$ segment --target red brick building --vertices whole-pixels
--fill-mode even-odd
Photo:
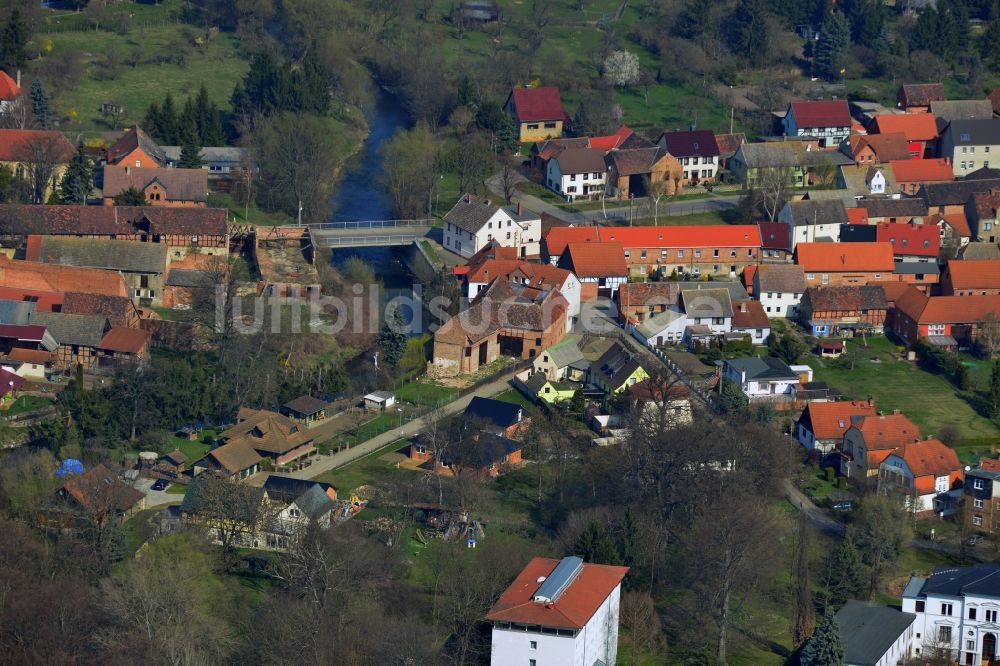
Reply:
[[[930,342],[946,347],[972,344],[980,334],[982,326],[992,315],[995,319],[1000,311],[1000,295],[946,296],[928,296],[916,289],[911,289],[900,297],[896,303],[892,326],[895,333],[911,344],[922,338],[927,338]]]
[[[980,259],[978,260],[953,260],[949,261],[941,278],[940,294],[945,296],[1000,295],[1000,259]]]
[[[819,286],[853,284],[862,285],[870,281],[889,280],[895,266],[892,247],[890,243],[868,242],[856,242],[854,243],[798,243],[795,250],[796,263],[802,266],[806,279],[806,286]]]

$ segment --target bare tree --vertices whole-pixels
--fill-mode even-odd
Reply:
[[[54,133],[44,133],[33,137],[23,143],[23,153],[21,161],[25,164],[26,182],[30,190],[31,202],[37,204],[45,203],[47,195],[58,187],[57,169],[58,165],[67,163],[72,155],[72,146],[63,138],[59,135]]]
[[[11,129],[28,129],[32,123],[32,118],[30,98],[27,94],[22,94],[8,104],[3,113],[0,113],[0,128]]]
[[[276,512],[261,488],[237,483],[214,476],[207,472],[208,478],[200,478],[189,484],[188,493],[195,495],[192,499],[193,512],[189,519],[203,528],[211,539],[222,545],[226,554],[231,557],[237,547],[254,545],[254,541],[263,538],[263,529],[274,520]]]
[[[500,160],[500,172],[499,177],[502,190],[505,200],[510,204],[516,191],[516,186],[519,174],[517,169],[511,163],[510,158],[501,155]]]
[[[655,650],[662,641],[662,635],[661,622],[652,598],[647,592],[626,591],[621,595],[620,616],[623,627],[628,634],[628,639],[631,646],[631,662],[633,666],[642,663],[644,654]]]
[[[297,534],[286,551],[275,560],[274,577],[282,581],[295,596],[321,609],[325,609],[334,590],[342,590],[347,582],[343,576],[343,566],[331,553],[323,532],[314,521],[310,521],[301,533]]]
[[[788,200],[795,168],[785,160],[785,155],[779,153],[768,157],[754,169],[751,185],[751,198],[754,208],[758,209],[769,221],[773,222],[782,208]]]

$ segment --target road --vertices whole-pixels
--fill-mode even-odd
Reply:
[[[562,207],[544,201],[533,195],[516,191],[512,199],[515,203],[520,202],[529,210],[539,213],[547,213],[575,225],[588,225],[600,222],[616,221],[623,222],[629,220],[630,206],[609,206],[604,210],[599,209],[581,212],[569,211]],[[737,194],[730,195],[714,195],[701,199],[661,203],[659,207],[659,217],[665,217],[707,212],[720,212],[735,208],[743,195]],[[635,219],[652,217],[652,205],[644,202],[634,204],[631,208],[631,212]],[[496,195],[502,197],[503,190],[498,174],[487,180],[487,187]],[[518,182],[527,181],[523,176],[517,175]]]
[[[399,439],[419,433],[428,424],[425,416],[403,425],[402,428],[391,430],[343,451],[317,459],[312,465],[304,469],[284,475],[302,479],[311,479],[329,471],[346,465],[386,446]],[[478,388],[475,392],[444,405],[440,414],[436,415],[438,419],[456,414],[464,410],[474,396],[491,397],[503,392],[510,387],[509,382],[512,374]]]

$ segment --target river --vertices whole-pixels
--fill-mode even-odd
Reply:
[[[376,103],[367,115],[369,133],[359,152],[351,161],[353,167],[345,171],[334,199],[332,222],[384,220],[393,218],[389,194],[383,188],[381,180],[383,172],[381,150],[384,144],[395,136],[397,132],[410,126],[410,119],[395,98],[380,88],[377,88]],[[382,247],[360,247],[332,251],[332,262],[338,267],[350,256],[357,256],[365,260],[373,269],[385,288],[384,298],[409,295],[416,280],[400,259],[402,248]]]

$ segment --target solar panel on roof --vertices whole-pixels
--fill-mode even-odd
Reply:
[[[534,602],[547,603],[555,601],[575,579],[582,570],[584,562],[581,558],[574,556],[568,556],[563,558],[538,589],[533,598]]]

